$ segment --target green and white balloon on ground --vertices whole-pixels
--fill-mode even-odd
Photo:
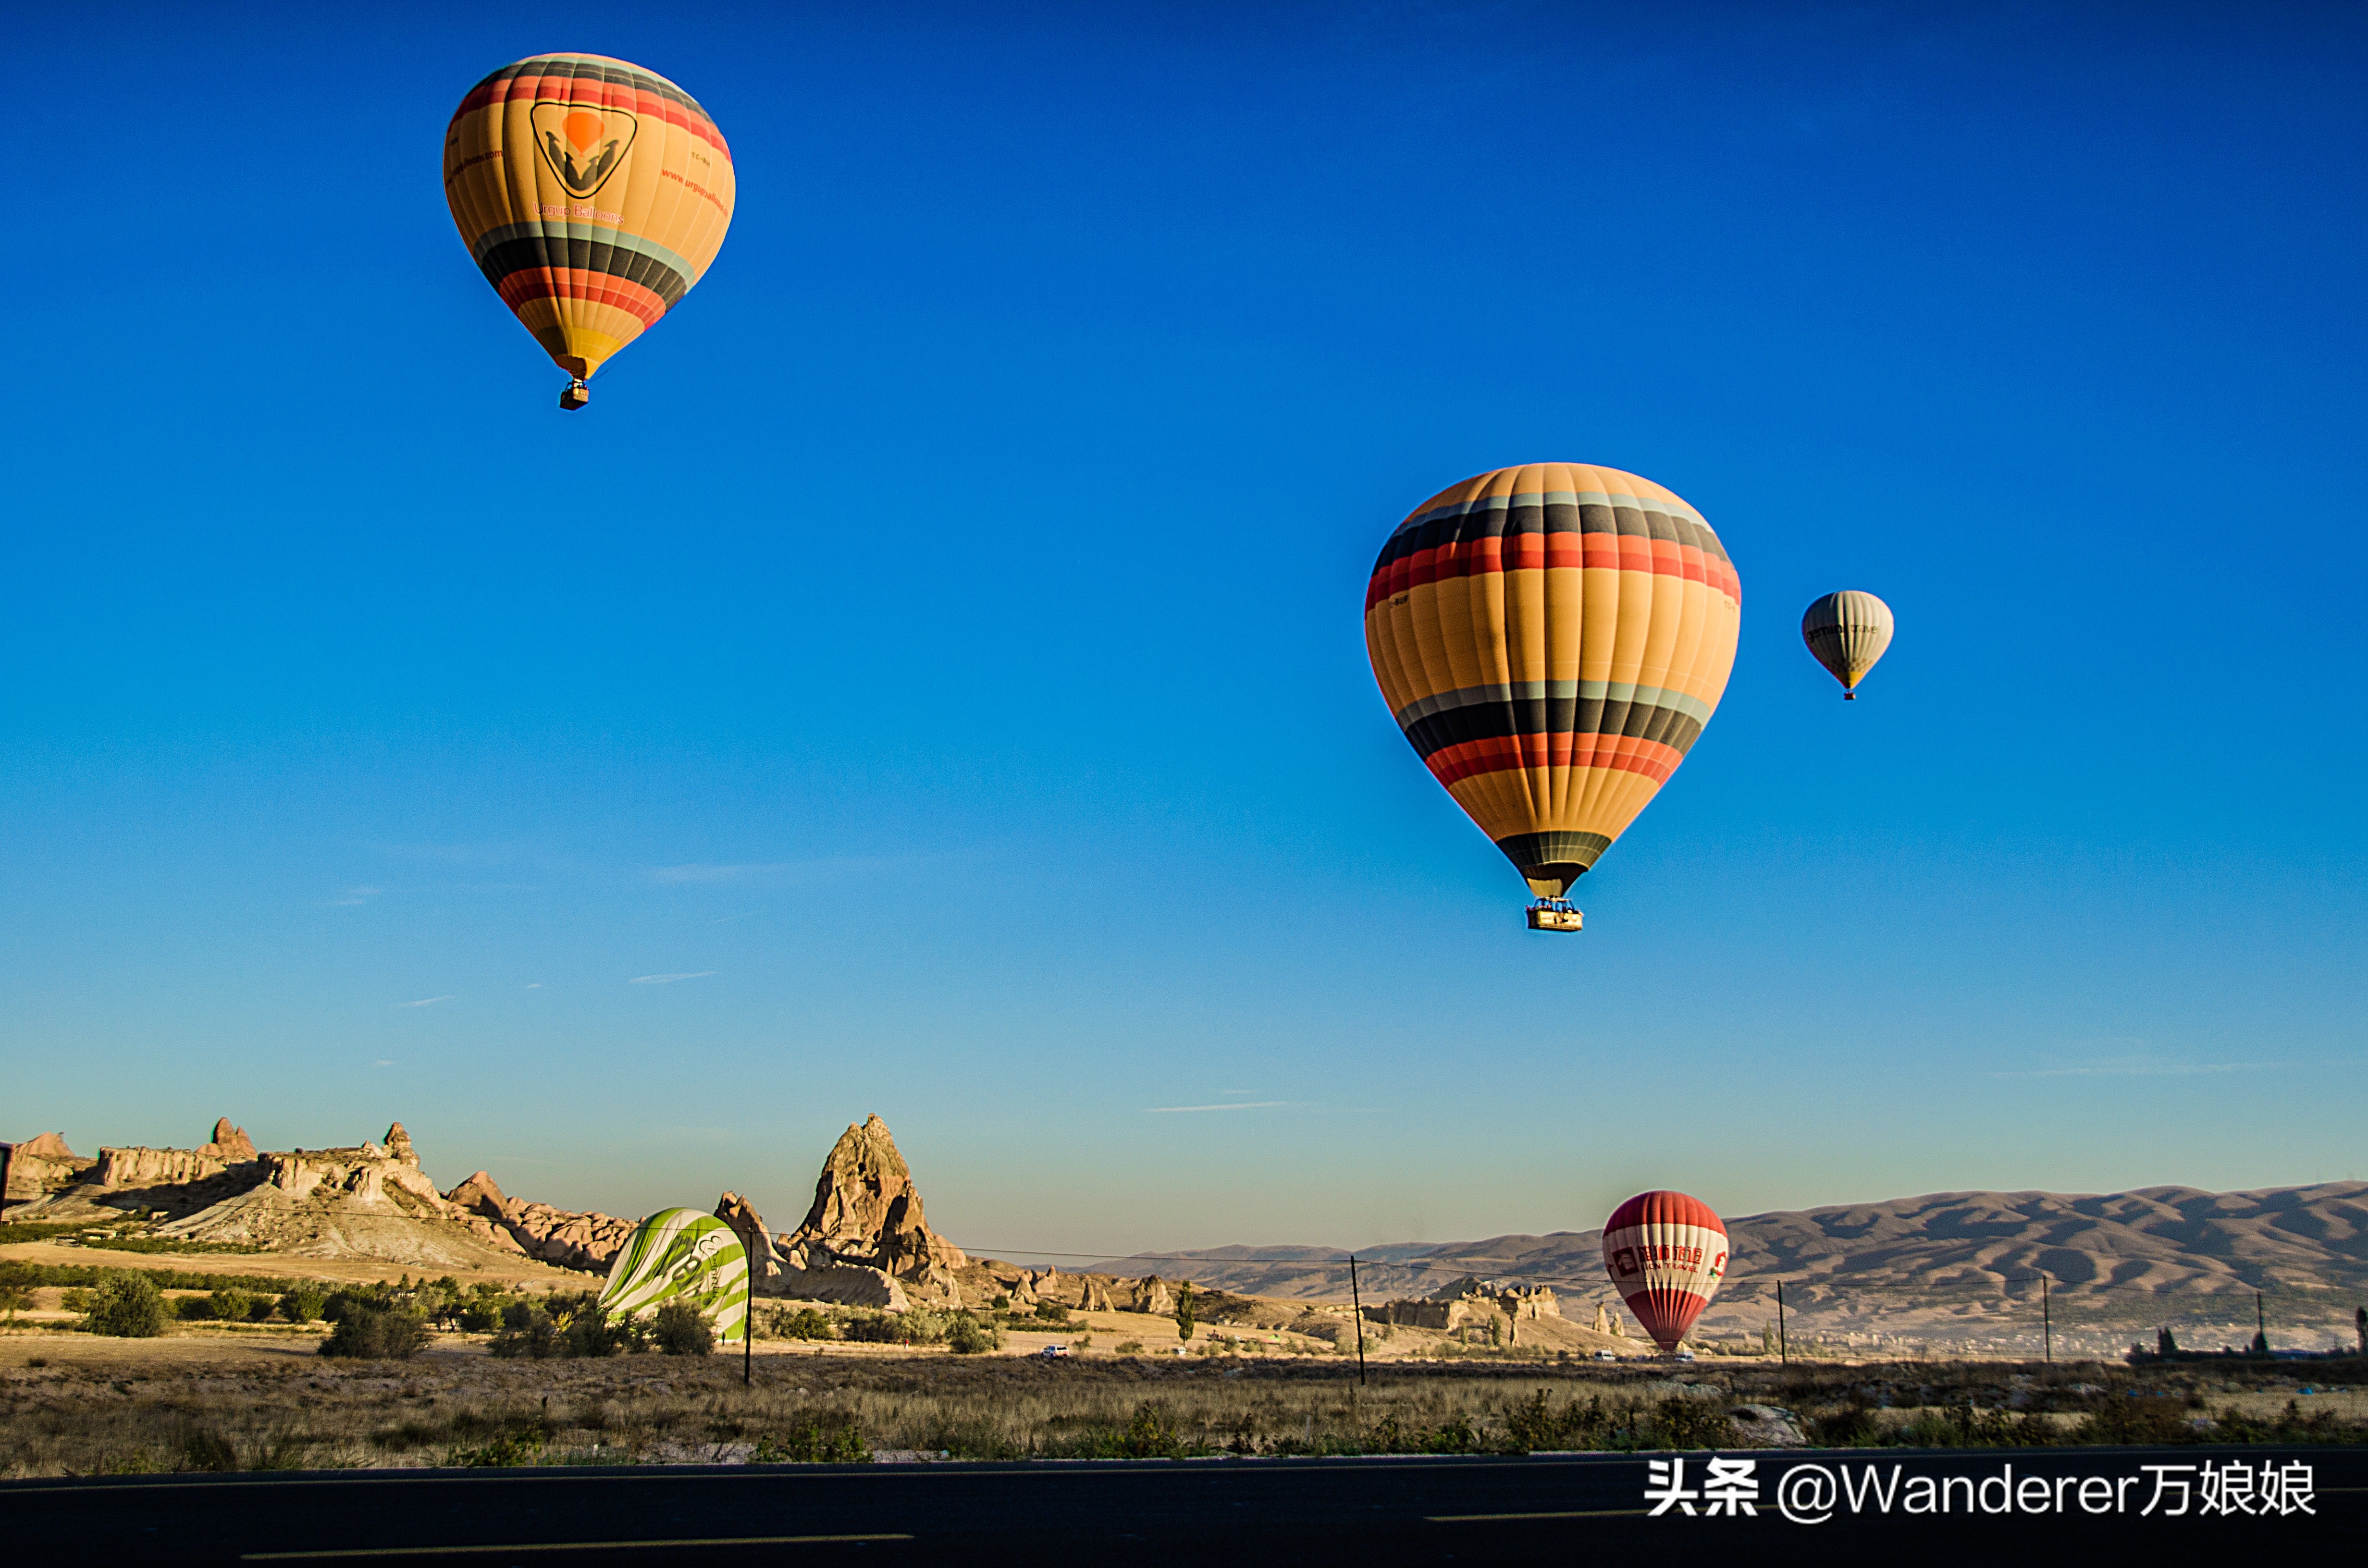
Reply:
[[[733,1229],[713,1215],[678,1207],[660,1211],[641,1221],[616,1259],[598,1305],[612,1316],[646,1316],[669,1301],[684,1301],[697,1308],[710,1322],[719,1341],[739,1342],[745,1333],[750,1274],[745,1249]]]

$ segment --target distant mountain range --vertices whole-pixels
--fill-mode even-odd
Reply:
[[[1726,1221],[1735,1251],[1718,1316],[1772,1302],[1773,1281],[1783,1280],[1789,1307],[1805,1312],[1862,1300],[1894,1309],[2036,1297],[2044,1273],[2052,1294],[2093,1298],[2096,1307],[2126,1306],[2135,1317],[2152,1310],[2146,1298],[2214,1296],[2248,1300],[2256,1290],[2325,1300],[2349,1318],[2352,1298],[2368,1291],[2368,1182],[2346,1182],[2228,1194],[2167,1186],[2103,1196],[2040,1192],[1952,1192],[1873,1203],[1757,1214]],[[1401,1244],[1358,1251],[1358,1288],[1366,1300],[1422,1296],[1463,1275],[1546,1285],[1581,1299],[1606,1299],[1598,1229],[1443,1244]],[[1313,1246],[1231,1246],[1118,1259],[1092,1266],[1096,1271],[1165,1274],[1245,1294],[1344,1301],[1351,1290],[1345,1250]]]

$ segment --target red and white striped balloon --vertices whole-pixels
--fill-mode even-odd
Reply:
[[[1673,1352],[1718,1288],[1728,1263],[1728,1236],[1717,1214],[1699,1200],[1678,1191],[1655,1190],[1634,1197],[1616,1210],[1604,1227],[1602,1243],[1606,1269],[1634,1315],[1664,1352]]]

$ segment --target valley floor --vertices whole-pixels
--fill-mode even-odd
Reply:
[[[1379,1365],[1361,1386],[1353,1359],[1315,1356],[1109,1357],[955,1356],[939,1347],[760,1342],[746,1386],[739,1355],[502,1361],[469,1336],[441,1335],[410,1362],[367,1364],[321,1358],[318,1333],[242,1325],[125,1341],[28,1325],[0,1336],[0,1472],[18,1476],[214,1470],[571,1463],[738,1463],[752,1460],[1151,1458],[1202,1453],[1452,1452],[1730,1446],[1791,1429],[1816,1443],[1873,1444],[2368,1440],[2368,1363],[2192,1365],[2135,1369],[2107,1364],[1893,1363],[1812,1366],[1478,1361]]]

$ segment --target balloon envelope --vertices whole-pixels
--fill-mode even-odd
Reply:
[[[1543,898],[1563,895],[1639,813],[1685,756],[1720,701],[1734,662],[1739,627],[1739,578],[1715,534],[1693,508],[1660,485],[1613,468],[1545,462],[1501,469],[1453,485],[1418,506],[1389,538],[1369,582],[1365,622],[1371,665],[1394,717],[1433,775]]]
[[[1856,686],[1886,651],[1893,635],[1894,619],[1890,607],[1874,595],[1853,589],[1828,594],[1812,603],[1804,615],[1801,634],[1813,655],[1843,685],[1846,698],[1854,698]]]
[[[1606,1223],[1601,1242],[1607,1272],[1640,1324],[1664,1352],[1674,1351],[1717,1289],[1726,1271],[1729,1242],[1722,1221],[1708,1206],[1683,1193],[1656,1189],[1631,1199],[1620,1206]]]
[[[718,1339],[737,1342],[744,1335],[749,1290],[746,1254],[736,1234],[720,1218],[679,1207],[657,1212],[639,1224],[616,1259],[598,1302],[605,1311],[621,1316],[645,1315],[668,1301],[687,1301],[710,1320]]]
[[[442,167],[453,221],[488,282],[563,370],[584,380],[662,316],[698,281],[716,256],[731,220],[735,190],[732,156],[710,116],[674,83],[628,62],[596,55],[562,53],[522,60],[492,74],[466,94],[449,126]]]

